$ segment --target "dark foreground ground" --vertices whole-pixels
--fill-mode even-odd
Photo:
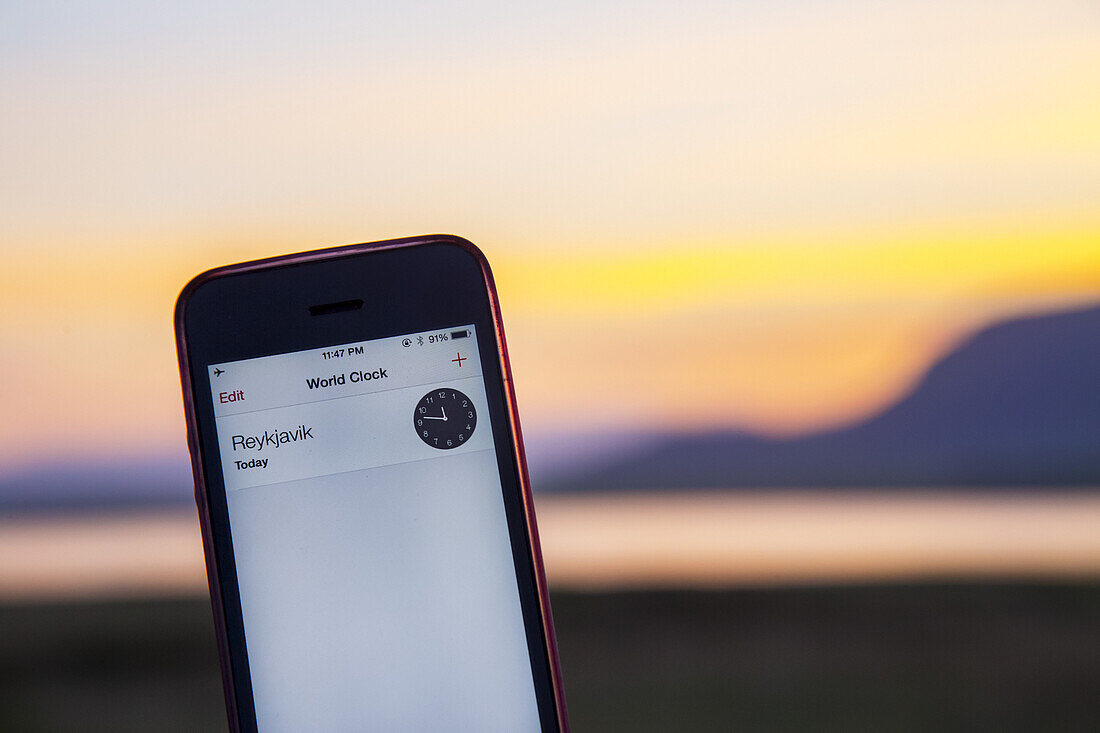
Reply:
[[[1100,585],[960,584],[756,590],[555,594],[554,604],[571,715],[575,731],[916,731],[975,730],[1100,731]],[[216,731],[225,729],[215,650],[206,600],[185,599],[141,602],[0,607],[0,731]]]

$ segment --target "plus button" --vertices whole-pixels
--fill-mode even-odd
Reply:
[[[451,361],[457,363],[460,368],[462,366],[462,362],[468,359],[468,357],[462,357],[460,353],[456,352],[456,359],[452,359]]]

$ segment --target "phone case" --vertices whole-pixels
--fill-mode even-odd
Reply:
[[[218,570],[214,554],[213,537],[203,465],[199,451],[198,429],[184,320],[185,307],[192,292],[209,280],[252,271],[431,243],[446,243],[465,249],[479,264],[489,299],[502,375],[505,383],[506,410],[512,432],[530,554],[533,564],[556,712],[561,732],[568,733],[569,728],[559,661],[521,429],[518,415],[506,341],[495,283],[488,262],[480,249],[466,239],[452,235],[429,235],[344,246],[279,256],[219,267],[203,272],[191,280],[182,290],[177,301],[174,320],[185,415],[187,422],[187,439],[193,470],[196,501],[202,534],[205,559],[230,729],[234,733],[239,731],[237,700],[229,656],[228,637]]]

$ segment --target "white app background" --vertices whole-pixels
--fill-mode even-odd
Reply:
[[[217,365],[224,373],[211,379],[254,697],[260,731],[538,731],[540,726],[495,453],[474,337],[462,342],[405,346],[397,337],[361,344],[363,353],[324,361],[318,350]],[[414,431],[413,412],[422,395],[445,386],[467,394],[477,410],[478,426],[465,444],[447,451],[427,446]],[[308,390],[306,378],[386,368],[386,378]],[[300,437],[287,443],[261,437],[295,430]],[[240,393],[230,402],[219,396]]]

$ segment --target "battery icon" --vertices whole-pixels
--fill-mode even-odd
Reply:
[[[462,330],[458,331],[453,331],[449,334],[452,340],[464,338],[468,337],[470,334],[470,330]]]

